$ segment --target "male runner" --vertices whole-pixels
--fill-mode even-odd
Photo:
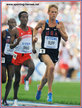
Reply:
[[[66,31],[65,33],[65,29],[63,23],[58,21],[57,19],[56,21],[56,18],[58,14],[58,7],[55,5],[50,5],[48,9],[49,20],[45,21],[40,21],[37,25],[34,30],[34,38],[37,33],[39,28],[43,29],[42,30],[41,37],[41,47],[39,55],[40,60],[45,63],[46,67],[46,71],[41,81],[41,83],[38,88],[37,94],[36,95],[36,99],[39,100],[41,96],[41,91],[45,84],[48,82],[48,93],[47,100],[48,102],[52,102],[52,85],[54,77],[54,70],[56,63],[58,60],[59,48],[61,37],[66,41],[68,40],[68,37]]]
[[[5,105],[9,105],[8,104],[6,100],[8,95],[11,88],[12,80],[14,73],[13,64],[10,62],[12,61],[13,49],[10,49],[10,43],[11,39],[12,29],[16,26],[16,22],[15,19],[11,18],[8,20],[8,23],[9,29],[7,29],[3,31],[2,32],[2,83],[5,83],[6,81],[6,71],[7,69],[8,77],[8,81],[6,85],[5,95],[3,100],[3,104]]]
[[[32,60],[30,55],[32,52],[32,40],[33,40],[32,37],[32,33],[33,29],[31,27],[27,26],[28,18],[28,13],[25,11],[21,11],[23,12],[20,12],[18,16],[20,21],[20,25],[13,30],[13,34],[11,39],[11,43],[10,47],[12,48],[16,48],[15,49],[12,61],[13,65],[14,63],[15,71],[15,75],[14,90],[14,97],[15,101],[14,99],[14,105],[12,106],[17,106],[17,95],[19,86],[20,78],[20,71],[21,65],[23,65],[27,67],[28,67],[28,71],[27,75],[24,80],[25,82],[25,90],[27,90],[28,92],[29,88],[28,83],[29,83],[28,81],[29,77],[33,74],[35,66],[34,65],[33,60]],[[13,42],[16,40],[16,41],[14,44]],[[35,49],[34,49],[33,50],[35,53]],[[34,48],[34,45],[33,47]]]

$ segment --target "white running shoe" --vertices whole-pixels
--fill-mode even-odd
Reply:
[[[18,102],[17,99],[15,99],[12,106],[18,106]]]
[[[29,91],[29,81],[24,80],[25,84],[25,88],[24,86],[25,90],[25,91]]]

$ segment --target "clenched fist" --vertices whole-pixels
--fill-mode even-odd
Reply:
[[[38,40],[38,38],[37,37],[33,37],[33,41],[35,44]]]

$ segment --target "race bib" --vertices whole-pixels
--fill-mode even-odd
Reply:
[[[5,57],[2,57],[2,63],[5,63]]]
[[[14,53],[13,56],[13,57],[15,60],[17,56],[18,55]]]
[[[58,48],[58,37],[46,36],[45,37],[45,41],[44,46],[45,48],[56,49]]]
[[[4,54],[9,55],[13,55],[14,49],[12,49],[10,48],[10,44],[6,43],[4,51]]]
[[[30,35],[26,35],[24,36],[23,36],[21,41],[20,41],[19,45],[16,46],[14,51],[15,51],[19,53],[31,53],[32,51],[32,36]]]
[[[45,49],[40,49],[39,54],[45,54]]]

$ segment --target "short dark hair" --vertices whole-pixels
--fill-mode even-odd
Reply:
[[[20,20],[21,14],[25,13],[27,14],[29,14],[25,11],[21,11],[18,15],[18,16]]]
[[[50,5],[49,5],[48,9],[48,13],[52,7],[55,7],[58,11],[58,6],[54,4]]]
[[[8,23],[12,20],[17,21],[13,18],[9,18],[11,19],[8,19]]]

